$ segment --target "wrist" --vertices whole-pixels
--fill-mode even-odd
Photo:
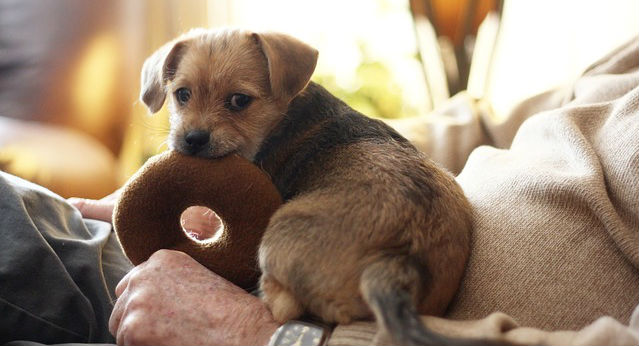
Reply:
[[[257,345],[261,345],[268,346],[271,338],[276,332],[281,325],[275,322],[268,322],[263,325],[256,331],[255,335],[256,341],[252,344]]]

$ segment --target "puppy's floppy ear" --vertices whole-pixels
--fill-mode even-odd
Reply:
[[[173,79],[179,63],[184,54],[188,45],[188,41],[183,40],[179,41],[173,41],[166,44],[159,49],[144,62],[141,75],[141,87],[140,98],[146,105],[151,113],[155,113],[160,110],[165,101],[166,93],[166,82]]]
[[[268,62],[269,75],[271,90],[275,98],[288,102],[306,87],[316,66],[318,55],[318,51],[312,47],[291,36],[279,33],[253,33],[252,36],[261,49]]]

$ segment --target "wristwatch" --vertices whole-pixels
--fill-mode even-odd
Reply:
[[[291,320],[278,328],[272,336],[267,346],[319,346],[324,345],[328,338],[330,331],[328,327],[304,321]]]

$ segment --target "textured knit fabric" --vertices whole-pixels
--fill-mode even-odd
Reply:
[[[475,210],[473,249],[462,285],[444,319],[425,317],[427,324],[447,335],[504,338],[517,342],[549,344],[638,344],[636,330],[627,327],[632,312],[639,300],[639,86],[639,40],[633,40],[587,70],[571,89],[545,93],[523,103],[506,119],[497,121],[481,111],[477,104],[464,103],[468,98],[461,94],[442,116],[401,122],[396,126],[426,152],[455,172],[466,161],[463,155],[475,145],[488,144],[472,151],[458,179]],[[369,344],[375,332],[374,323],[359,323],[351,326],[338,326],[330,344]],[[446,143],[454,148],[441,151],[430,143]]]
[[[639,209],[639,79],[637,45],[636,41],[613,58],[616,64],[608,64],[610,69],[592,68],[575,84],[573,99],[559,108],[537,114],[522,124],[508,151],[482,146],[473,152],[458,179],[476,210],[474,245],[466,276],[457,298],[447,315],[452,318],[479,318],[497,310],[513,315],[524,325],[552,329],[573,329],[586,325],[601,315],[609,315],[627,323],[639,295],[638,213]]]

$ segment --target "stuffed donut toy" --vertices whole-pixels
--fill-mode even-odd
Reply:
[[[246,159],[236,155],[231,155],[216,159],[206,159],[183,155],[174,151],[168,151],[151,158],[126,183],[114,210],[113,223],[115,231],[127,257],[136,265],[144,262],[158,249],[172,249],[185,252],[212,271],[243,288],[248,289],[255,287],[260,274],[257,262],[257,249],[271,216],[282,203],[279,193],[266,174]],[[182,228],[180,218],[183,212],[191,206],[204,206],[214,211],[223,222],[223,233],[212,241],[197,241],[188,236]]]

